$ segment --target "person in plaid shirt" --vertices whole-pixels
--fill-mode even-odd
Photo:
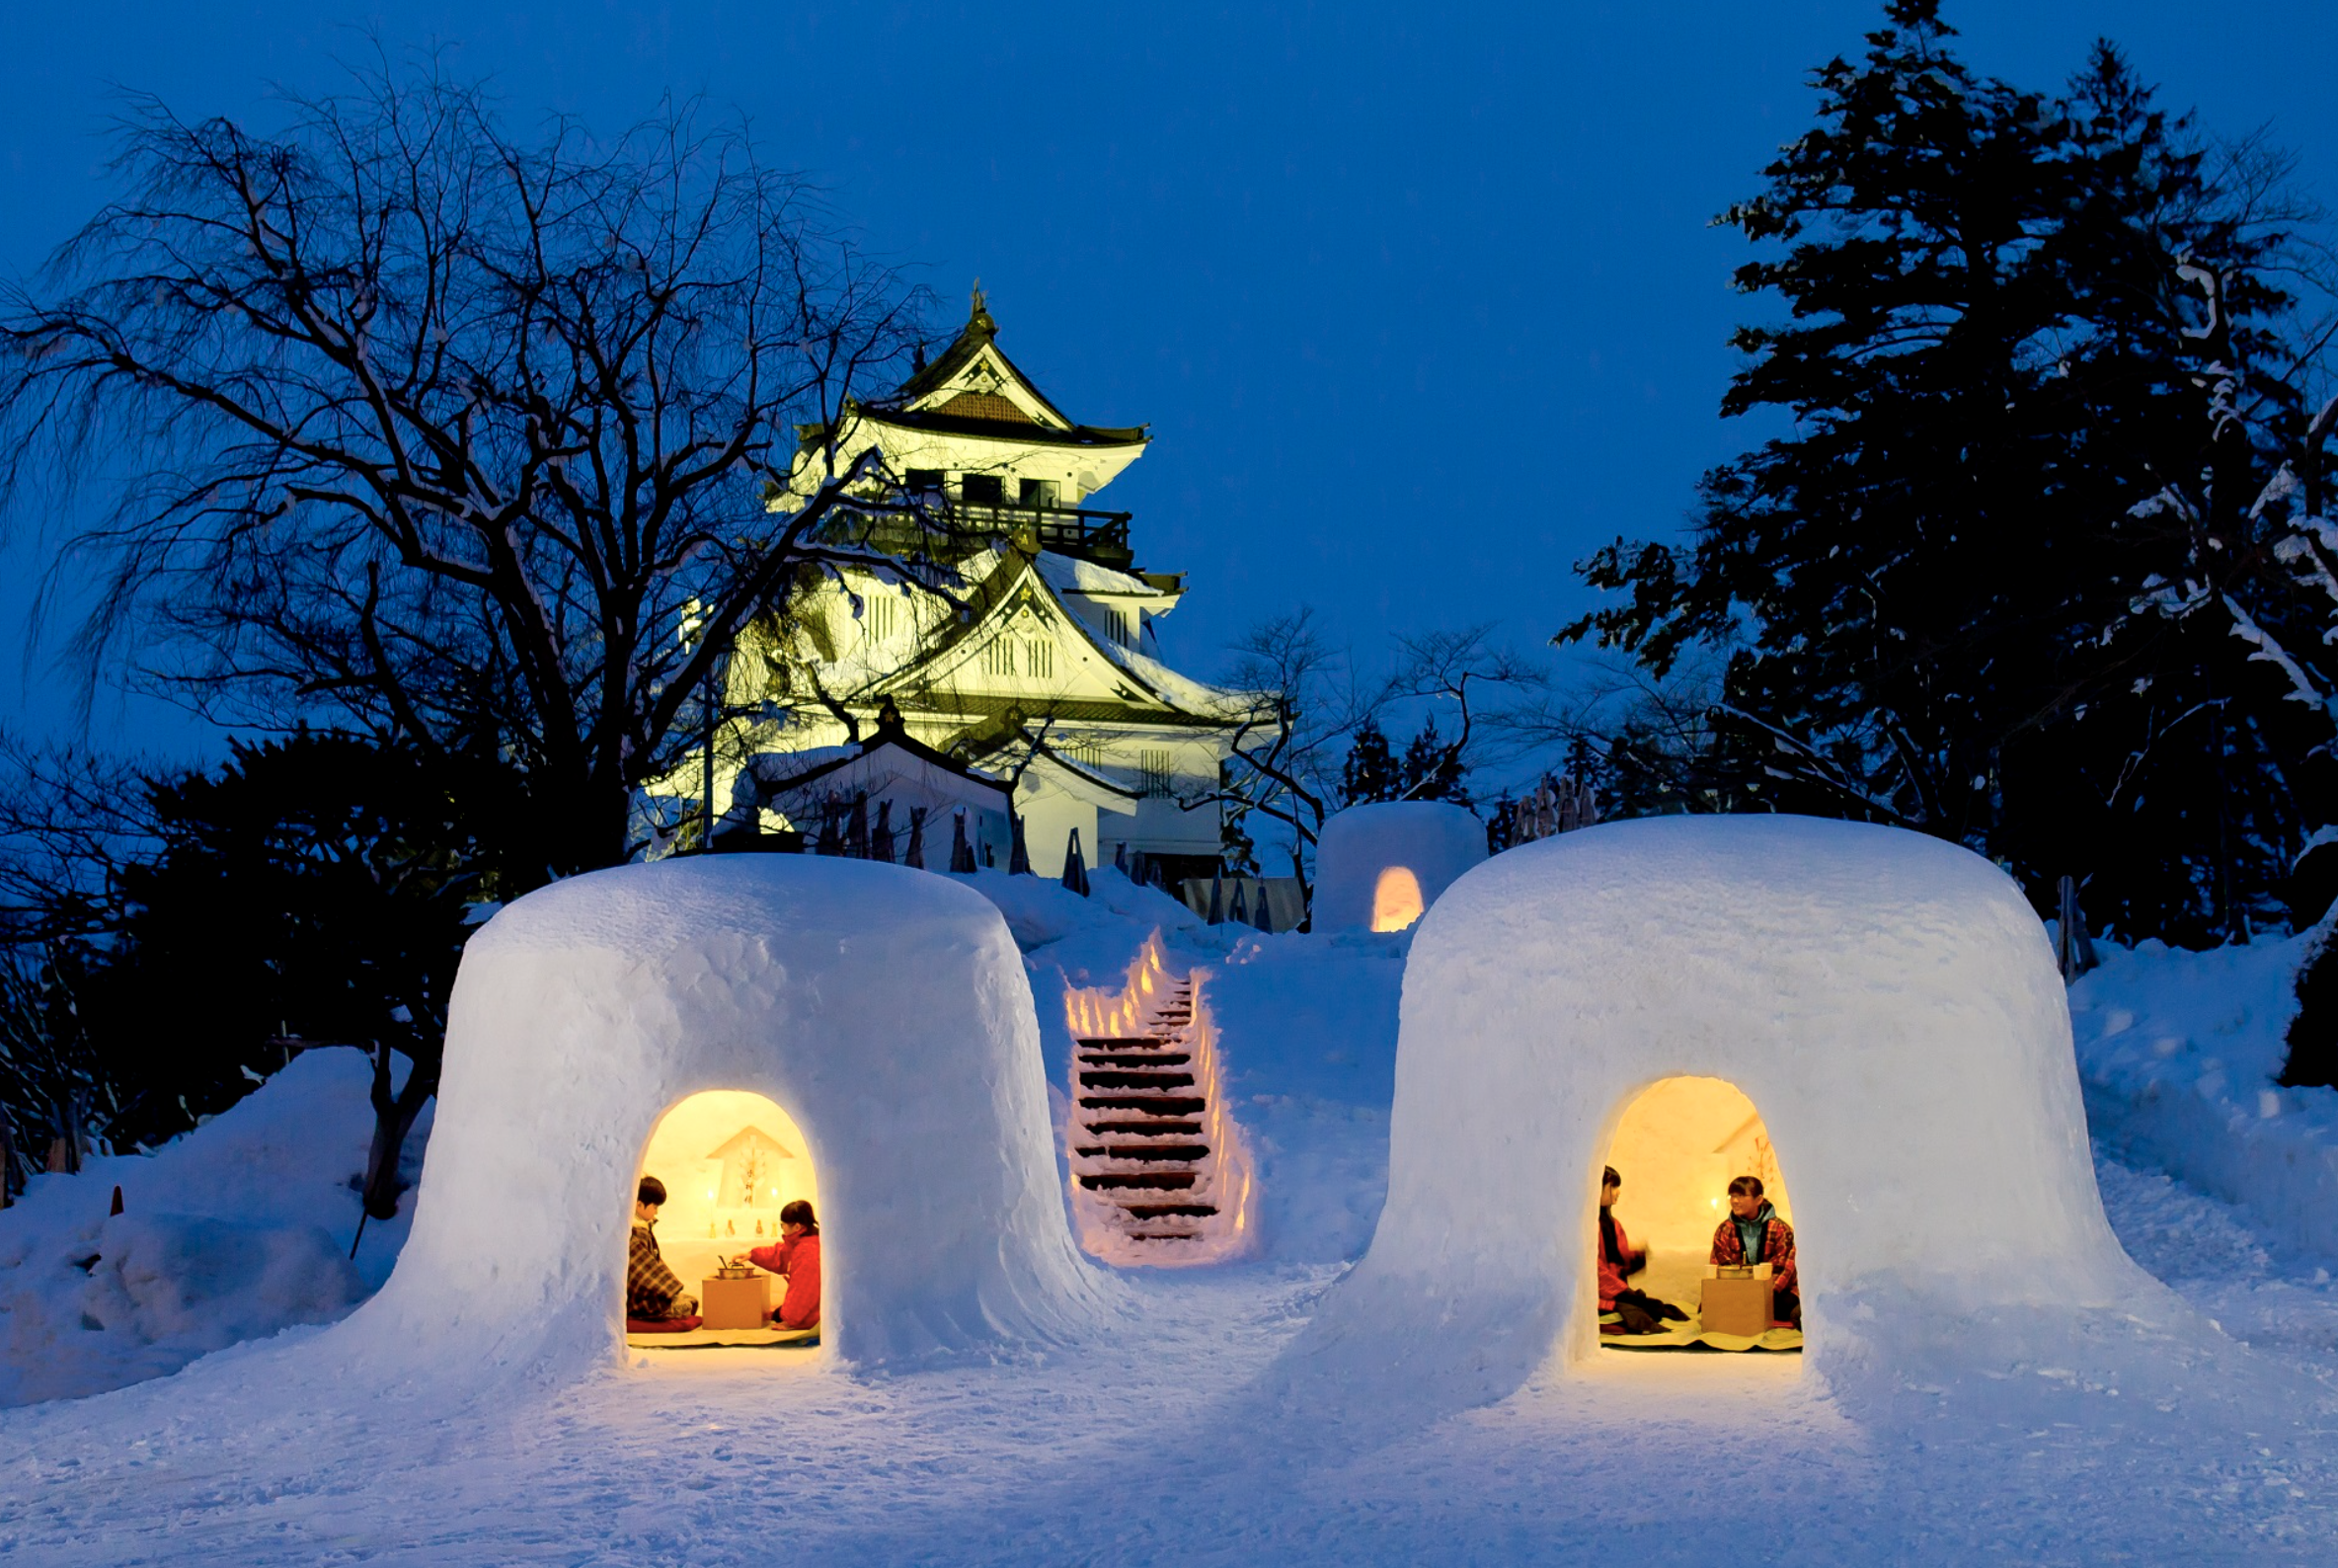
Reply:
[[[627,1318],[656,1322],[696,1316],[699,1303],[662,1260],[653,1229],[659,1211],[666,1199],[666,1190],[657,1177],[645,1175],[639,1183],[630,1237],[627,1284]]]
[[[1754,1176],[1736,1177],[1728,1185],[1730,1215],[1717,1226],[1709,1261],[1713,1264],[1735,1266],[1764,1262],[1772,1264],[1773,1321],[1800,1329],[1802,1318],[1794,1232],[1766,1200],[1762,1182]]]

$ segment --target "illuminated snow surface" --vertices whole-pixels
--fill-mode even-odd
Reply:
[[[2236,1208],[2097,1152],[2104,1204],[2127,1252],[2181,1296],[2138,1313],[1987,1310],[1897,1337],[1893,1367],[1776,1357],[1601,1353],[1587,1376],[1543,1377],[1481,1409],[1390,1375],[1423,1348],[1391,1332],[1369,1368],[1290,1367],[1317,1300],[1368,1242],[1384,1192],[1398,986],[1409,936],[1268,937],[1184,927],[1168,933],[1181,960],[1215,968],[1211,1000],[1265,1190],[1262,1258],[1222,1270],[1126,1274],[1111,1319],[1092,1337],[1047,1352],[872,1378],[759,1351],[701,1351],[558,1379],[521,1366],[503,1375],[354,1379],[315,1326],[209,1355],[180,1373],[99,1395],[0,1410],[0,1553],[42,1564],[588,1563],[1487,1563],[2329,1562],[2338,1542],[2338,1289],[2276,1193]],[[2245,1078],[2285,1021],[2288,965],[2259,947],[2257,963],[2154,951],[2119,955],[2073,998],[2090,1115],[2138,1151],[2171,1133],[2147,1108],[2177,1089],[2105,1047],[2141,1037],[2143,1058],[2204,1079],[2181,1090],[2243,1109],[2191,1130],[2245,1149],[2320,1128],[2338,1094],[2293,1091],[2270,1118]],[[339,1151],[362,1127],[362,1077],[319,1067],[278,1081],[156,1160],[107,1162],[114,1175],[39,1180],[33,1203],[0,1216],[0,1284],[11,1374],[72,1347],[42,1292],[88,1290],[89,1276],[54,1284],[60,1253],[102,1220],[113,1180],[138,1205],[141,1164],[253,1225],[339,1227],[341,1199],[312,1184],[278,1204],[295,1130]],[[1032,879],[980,878],[1026,951],[1052,1086],[1065,1079],[1064,986],[1111,981],[1160,910],[1108,875],[1093,903]],[[144,1344],[109,1330],[126,1376],[149,1375],[202,1349],[200,1332]],[[319,1266],[290,1308],[315,1315],[345,1287]],[[228,1140],[268,1130],[278,1152],[250,1160]]]

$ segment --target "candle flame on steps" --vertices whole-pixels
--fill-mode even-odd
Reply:
[[[1206,997],[1209,971],[1202,968],[1173,969],[1157,928],[1132,958],[1120,987],[1066,988],[1065,1018],[1075,1042],[1071,1064],[1071,1114],[1065,1126],[1070,1144],[1072,1211],[1081,1246],[1093,1255],[1115,1264],[1187,1265],[1227,1261],[1250,1246],[1258,1192],[1255,1169],[1241,1130],[1227,1108],[1214,1023]],[[1206,1215],[1177,1216],[1176,1223],[1192,1230],[1174,1240],[1137,1238],[1130,1213],[1104,1191],[1083,1186],[1081,1176],[1126,1175],[1128,1162],[1078,1154],[1081,1145],[1100,1146],[1083,1114],[1079,1041],[1084,1039],[1156,1041],[1185,1056],[1193,1084],[1178,1095],[1203,1100],[1202,1137],[1208,1151],[1194,1165],[1192,1187],[1170,1190],[1178,1202],[1210,1209]],[[1187,1017],[1168,1017],[1172,1003],[1183,1004]]]

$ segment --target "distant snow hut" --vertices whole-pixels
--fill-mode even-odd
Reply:
[[[1360,929],[1386,932],[1410,928],[1453,882],[1488,857],[1484,823],[1464,808],[1446,802],[1395,802],[1354,806],[1336,814],[1324,823],[1317,846],[1312,927],[1319,932]]]
[[[1598,1176],[1636,1098],[1681,1075],[1726,1080],[1755,1108],[1792,1181],[1806,1328],[1819,1365],[1854,1319],[1870,1341],[1891,1316],[1960,1321],[1988,1303],[2029,1311],[2149,1291],[2113,1239],[2096,1191],[2062,981],[2043,926],[2011,880],[1985,859],[1933,837],[1871,825],[1768,816],[1635,820],[1559,835],[1501,854],[1444,891],[1413,939],[1402,999],[1386,1203],[1368,1255],[1327,1297],[1302,1351],[1323,1366],[1350,1366],[1326,1341],[1350,1341],[1355,1358],[1387,1360],[1396,1341],[1408,1377],[1442,1379],[1472,1397],[1504,1395],[1553,1355],[1568,1367],[1595,1353]],[[1663,1188],[1653,1168],[1624,1170],[1626,1199]]]
[[[469,941],[454,988],[439,1102],[410,1238],[386,1288],[351,1323],[352,1331],[416,1347],[435,1367],[538,1361],[577,1372],[618,1351],[631,1199],[646,1154],[674,1130],[690,1169],[661,1175],[671,1195],[698,1178],[707,1213],[678,1202],[661,1221],[662,1247],[809,1190],[816,1169],[823,1244],[822,1356],[870,1366],[1052,1342],[1093,1324],[1099,1282],[1071,1240],[1057,1178],[1037,1022],[1026,974],[1004,921],[990,902],[953,881],[872,863],[789,855],[688,857],[579,876],[515,901]],[[699,1125],[673,1121],[710,1089],[741,1097]]]

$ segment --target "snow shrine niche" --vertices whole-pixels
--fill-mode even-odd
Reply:
[[[779,1240],[779,1212],[785,1204],[802,1198],[819,1209],[817,1177],[807,1142],[794,1120],[772,1099],[751,1091],[710,1090],[691,1095],[669,1108],[651,1136],[639,1173],[659,1178],[668,1195],[655,1229],[664,1261],[693,1293],[723,1260]]]
[[[792,855],[686,857],[570,877],[509,903],[468,940],[452,992],[439,1100],[409,1237],[387,1286],[344,1325],[348,1333],[449,1377],[526,1365],[533,1375],[587,1376],[623,1352],[628,1237],[635,1189],[646,1160],[668,1190],[657,1230],[667,1265],[695,1292],[710,1254],[748,1252],[788,1198],[817,1193],[823,1268],[822,1362],[896,1367],[1051,1344],[1090,1331],[1105,1307],[1098,1277],[1074,1247],[1056,1172],[1037,1018],[1023,959],[995,905],[951,879],[871,861]]]
[[[1410,1386],[1460,1402],[1503,1398],[1547,1367],[1564,1376],[1615,1359],[1598,1348],[1597,1181],[1603,1163],[1618,1165],[1627,1230],[1636,1209],[1652,1242],[1713,1230],[1716,1167],[1666,1174],[1667,1157],[1631,1146],[1666,1099],[1633,1109],[1649,1086],[1679,1078],[1722,1080],[1753,1103],[1791,1196],[1808,1354],[1820,1372],[1837,1355],[1889,1357],[1957,1332],[1978,1308],[1999,1306],[2026,1319],[2151,1289],[2119,1249],[2097,1196],[2064,987],[2045,929],[2020,890],[2000,869],[1958,845],[1886,826],[1769,816],[1659,818],[1604,823],[1506,850],[1441,891],[1409,940],[1390,1119],[1387,1195],[1368,1253],[1328,1294],[1289,1360],[1361,1383],[1385,1360]],[[1759,1155],[1720,1107],[1682,1121],[1693,1161]]]
[[[1410,929],[1451,884],[1488,857],[1485,825],[1465,808],[1442,802],[1397,802],[1353,806],[1328,819],[1318,838],[1311,927],[1318,932],[1361,930],[1385,933]]]

